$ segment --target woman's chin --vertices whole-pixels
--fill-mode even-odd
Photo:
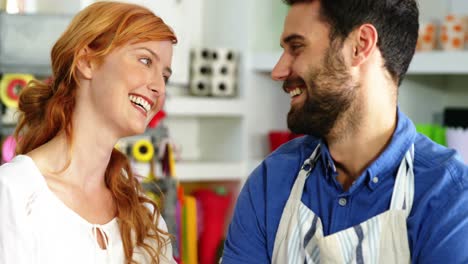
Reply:
[[[121,137],[128,137],[135,136],[143,134],[146,130],[146,126],[132,126],[134,127],[129,127],[124,131],[123,132]]]

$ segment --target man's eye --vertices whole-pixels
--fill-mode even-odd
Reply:
[[[303,45],[301,44],[292,44],[290,47],[291,51],[295,52],[296,51],[303,47]]]
[[[139,59],[141,63],[145,64],[147,66],[151,66],[152,62],[153,61],[149,58],[141,58]]]
[[[167,84],[169,81],[169,77],[165,76],[164,77],[165,84]]]

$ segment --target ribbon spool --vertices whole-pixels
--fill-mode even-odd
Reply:
[[[3,142],[2,147],[2,160],[5,162],[9,162],[14,158],[15,154],[16,144],[17,146],[16,141],[13,136],[7,136]]]
[[[141,140],[136,141],[132,148],[132,154],[135,159],[136,160],[140,162],[150,162],[154,155],[154,147],[152,143],[150,141],[145,139],[141,139]]]
[[[0,83],[0,99],[7,107],[12,108],[17,108],[18,106],[19,95],[22,90],[30,81],[34,79],[33,75],[25,74],[4,74],[4,75]]]

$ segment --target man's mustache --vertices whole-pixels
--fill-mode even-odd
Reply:
[[[288,92],[287,88],[296,87],[306,87],[306,83],[305,82],[302,78],[298,77],[294,77],[296,78],[289,78],[284,81],[282,87],[285,92]]]

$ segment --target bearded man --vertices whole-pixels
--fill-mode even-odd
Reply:
[[[252,173],[240,193],[225,245],[222,263],[299,263],[468,263],[468,169],[455,151],[436,144],[416,131],[413,122],[397,107],[398,90],[414,54],[418,33],[418,9],[416,0],[285,0],[291,7],[285,21],[281,42],[284,52],[272,72],[272,79],[283,82],[283,90],[291,96],[291,108],[288,114],[288,126],[293,132],[307,135],[283,145],[263,161]]]

